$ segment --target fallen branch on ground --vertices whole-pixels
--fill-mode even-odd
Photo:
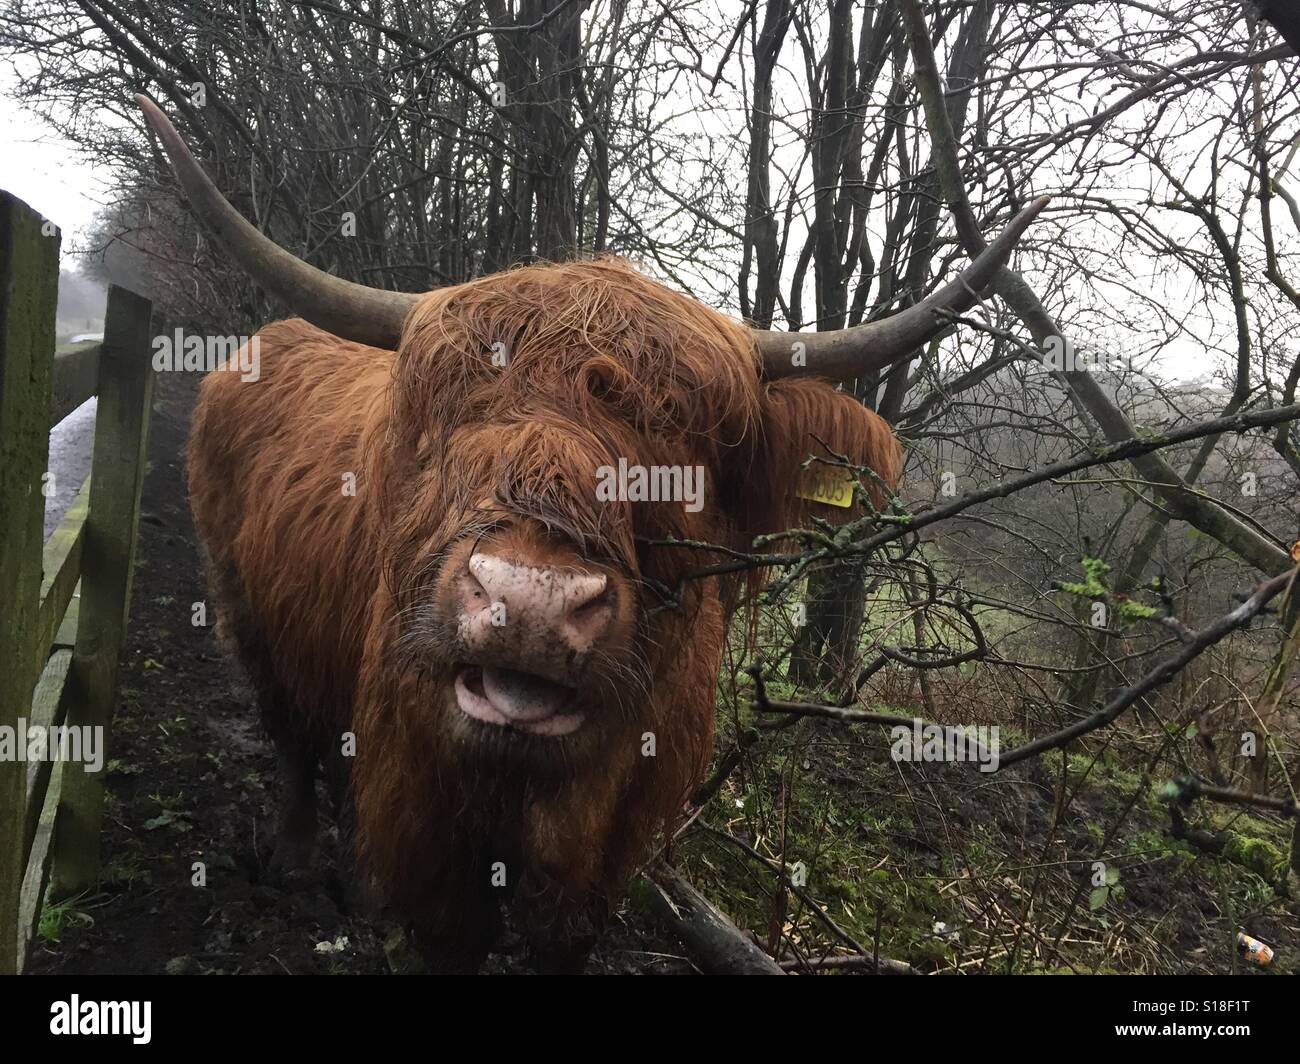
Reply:
[[[823,970],[864,970],[886,975],[920,975],[919,971],[906,962],[889,958],[866,955],[848,955],[800,960],[787,960],[780,962],[781,969],[788,971],[797,971],[810,969]]]
[[[761,948],[745,935],[719,910],[675,871],[661,865],[647,875],[650,908],[657,919],[680,940],[703,970],[709,974],[739,974],[780,975],[787,974]]]
[[[1287,893],[1287,860],[1280,850],[1264,840],[1246,836],[1234,831],[1213,831],[1188,825],[1179,804],[1170,804],[1172,836],[1202,851],[1218,857],[1258,875],[1282,894]]]

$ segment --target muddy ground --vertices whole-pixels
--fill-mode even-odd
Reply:
[[[38,973],[381,973],[391,970],[383,941],[392,929],[345,910],[343,885],[334,871],[334,836],[323,787],[324,850],[317,873],[288,885],[267,872],[274,825],[275,760],[250,703],[213,641],[211,629],[191,625],[192,604],[206,598],[184,484],[184,448],[197,377],[162,373],[157,378],[128,638],[121,659],[116,717],[107,775],[103,886],[98,893],[46,911],[42,937],[34,945],[28,970]],[[606,935],[588,965],[592,972],[690,971],[677,946],[657,938],[626,916]],[[528,970],[518,938],[506,940],[507,953],[491,956],[486,970],[502,972]],[[202,863],[206,885],[195,885],[195,863]]]

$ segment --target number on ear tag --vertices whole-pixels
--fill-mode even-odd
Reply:
[[[814,467],[805,471],[800,487],[796,493],[797,497],[829,505],[845,508],[852,506],[854,496],[853,489],[856,479],[846,470],[823,467],[819,469]]]

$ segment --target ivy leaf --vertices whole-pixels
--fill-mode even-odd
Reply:
[[[152,831],[173,825],[177,830],[187,832],[193,829],[187,821],[187,814],[170,810],[164,810],[159,816],[146,820],[143,826],[147,830]]]

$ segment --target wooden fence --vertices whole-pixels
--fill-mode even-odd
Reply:
[[[70,897],[94,887],[99,875],[99,836],[118,656],[126,628],[152,390],[150,302],[116,285],[109,288],[103,343],[55,353],[55,318],[59,265],[59,231],[14,196],[0,191],[0,975],[22,971],[48,887],[51,896]],[[49,540],[43,540],[49,430],[89,397],[98,396],[91,475]],[[26,758],[16,742],[34,726],[100,729],[101,770],[90,773],[83,762]],[[4,756],[4,735],[10,736],[10,756]]]

